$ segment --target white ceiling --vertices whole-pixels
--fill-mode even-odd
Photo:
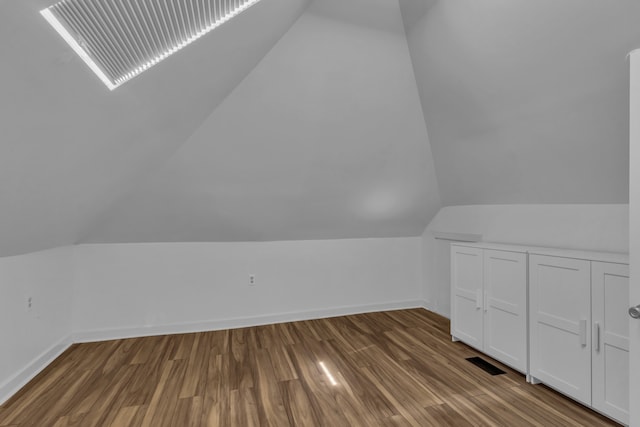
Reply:
[[[628,63],[624,57],[630,50],[640,47],[640,2],[636,0],[482,0],[449,0],[435,1],[401,0],[415,70],[435,162],[441,198],[444,205],[511,203],[628,203]]]
[[[419,235],[440,207],[433,163],[398,4],[387,0],[323,0],[314,2],[264,59],[206,120],[156,174],[132,189],[83,240],[89,242],[194,241],[271,240],[406,236]],[[355,9],[367,11],[367,20],[358,19]]]
[[[287,30],[308,4],[308,0],[264,0],[228,23],[113,92],[109,92],[37,12],[51,2],[29,0],[5,0],[0,2],[0,126],[2,133],[0,145],[0,256],[78,242],[115,200],[141,178],[151,173],[177,150],[193,132],[254,67]]]
[[[399,0],[358,0],[264,0],[233,20],[111,93],[106,89],[37,13],[51,2],[40,0],[3,0],[0,7],[0,256],[80,242],[271,240],[418,235],[442,205],[482,203],[625,203],[628,191],[628,109],[626,52],[640,46],[640,3],[636,0],[482,0]]]

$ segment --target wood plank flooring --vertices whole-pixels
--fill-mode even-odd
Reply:
[[[139,338],[74,345],[0,408],[0,426],[150,426],[448,426],[599,426],[616,424],[545,387],[526,384],[523,376],[497,363],[507,374],[492,377],[464,359],[479,354],[463,344],[450,342],[448,320],[422,309],[413,309],[200,333]]]

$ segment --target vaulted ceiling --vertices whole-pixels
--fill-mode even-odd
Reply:
[[[628,68],[627,53],[640,46],[640,2],[633,0],[610,1],[602,0],[457,0],[425,1],[401,0],[407,26],[407,35],[435,162],[441,198],[444,205],[512,203],[628,203]]]
[[[222,241],[341,238],[419,235],[442,205],[482,203],[626,203],[628,195],[628,108],[626,52],[640,46],[640,3],[635,0],[538,0],[264,0],[201,39],[110,93],[37,13],[52,2],[41,0],[4,0],[0,6],[0,256],[81,242]]]

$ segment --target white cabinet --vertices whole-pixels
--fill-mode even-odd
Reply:
[[[526,301],[527,285],[527,256],[525,251],[518,252],[516,246],[498,245],[489,245],[485,247],[478,244],[451,244],[451,277],[452,307],[451,332],[453,339],[457,339],[526,374],[527,366],[527,305]]]
[[[628,255],[486,243],[453,243],[451,247],[451,333],[453,340],[459,340],[526,374],[532,383],[542,382],[586,405],[624,424],[629,423],[629,323],[627,317],[629,286]]]
[[[452,336],[480,350],[484,348],[483,325],[484,313],[482,309],[483,291],[483,250],[479,248],[451,245],[451,288],[452,292],[451,299],[451,332]]]
[[[531,323],[530,338],[531,348],[530,359],[532,376],[583,403],[587,405],[591,405],[591,353],[590,336],[588,327],[591,323],[590,288],[590,261],[539,255],[529,255],[529,278]]]
[[[629,286],[628,281],[628,266],[620,262],[610,262],[596,261],[598,254],[580,253],[575,257],[529,253],[530,373],[534,380],[538,380],[579,401],[623,423],[628,423],[628,372],[629,359],[628,322],[626,316]]]
[[[485,295],[484,306],[484,352],[495,359],[500,361],[526,374],[527,365],[527,254],[523,253],[484,249],[484,291]]]
[[[592,298],[593,348],[592,358],[593,368],[593,379],[592,407],[626,424],[629,423],[629,324],[626,309],[629,298],[629,265],[598,262],[592,262]]]

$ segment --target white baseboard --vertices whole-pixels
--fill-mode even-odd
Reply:
[[[406,300],[387,303],[340,307],[316,310],[302,311],[252,317],[224,319],[199,322],[156,326],[87,331],[79,331],[63,339],[35,359],[19,372],[0,386],[0,404],[4,403],[59,356],[74,343],[90,342],[158,335],[199,332],[206,331],[247,327],[286,322],[316,319],[373,312],[415,308],[424,308],[429,310],[427,302],[422,300]]]
[[[73,342],[80,343],[149,336],[184,333],[189,333],[257,326],[278,323],[316,319],[372,312],[425,307],[425,302],[421,300],[408,300],[387,303],[353,306],[346,306],[334,308],[284,313],[252,317],[223,319],[199,322],[115,329],[80,331],[73,334]]]
[[[8,400],[31,380],[43,370],[73,344],[71,336],[67,336],[51,347],[33,360],[24,368],[12,377],[0,385],[0,405],[4,403]]]
[[[452,318],[451,317],[449,312],[446,312],[437,308],[433,307],[429,308],[426,307],[424,308],[435,313],[439,315],[448,319]]]

